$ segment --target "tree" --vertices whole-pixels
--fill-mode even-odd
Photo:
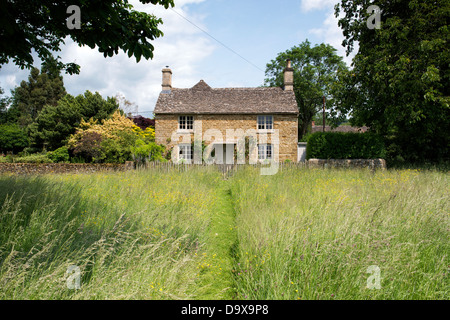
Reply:
[[[11,151],[15,153],[20,151],[24,149],[24,148],[28,146],[28,141],[27,136],[21,128],[15,124],[2,124],[0,127],[0,151],[3,152],[7,151]]]
[[[10,100],[6,97],[3,97],[4,91],[0,86],[0,125],[6,123],[7,121],[7,114],[8,108],[7,110],[8,104],[8,100]]]
[[[306,40],[305,42],[286,51],[280,54],[266,66],[266,75],[265,84],[271,86],[283,86],[283,72],[286,66],[286,59],[291,59],[294,72],[294,90],[298,105],[299,111],[299,138],[306,134],[308,128],[313,118],[322,107],[323,103],[323,96],[326,96],[326,105],[329,109],[334,103],[334,99],[331,89],[333,83],[337,81],[337,74],[338,70],[346,70],[347,68],[342,58],[336,54],[337,50],[330,45],[326,44],[322,44],[311,47],[310,41]]]
[[[87,121],[91,118],[97,121],[109,118],[118,108],[115,98],[109,97],[105,100],[98,92],[94,94],[87,90],[84,95],[79,95],[75,97],[69,94],[60,99],[56,106],[46,105],[39,114],[35,121],[29,126],[29,133],[32,146],[38,148],[45,148],[49,150],[53,150],[65,145],[67,138],[74,133],[83,121]]]
[[[12,92],[12,103],[9,112],[9,117],[10,121],[15,121],[23,127],[27,126],[35,120],[39,113],[45,105],[50,105],[55,106],[58,102],[66,93],[63,82],[63,79],[57,66],[56,59],[51,59],[43,64],[40,71],[36,68],[32,68],[27,81],[22,81],[19,87],[16,87]]]
[[[155,119],[152,119],[144,117],[140,115],[135,116],[130,118],[128,118],[134,122],[134,124],[143,130],[147,129],[148,127],[155,128]]]
[[[126,99],[126,98],[122,93],[118,93],[115,97],[116,100],[119,105],[119,107],[127,116],[131,117],[132,114],[137,112],[138,108],[138,106],[134,103]]]
[[[399,0],[395,1],[381,0],[376,1],[362,0],[342,0],[336,7],[336,16],[343,15],[339,22],[345,37],[343,44],[349,53],[353,51],[355,43],[359,43],[359,48],[353,61],[353,70],[341,74],[341,102],[337,107],[337,111],[351,114],[351,123],[358,126],[368,126],[385,137],[388,151],[391,159],[412,161],[439,161],[448,158],[450,123],[450,88],[449,77],[450,53],[448,49],[450,9],[450,0],[425,1],[413,0]],[[366,11],[370,5],[377,5],[381,10],[381,29],[368,28],[367,22],[374,13]]]
[[[153,57],[154,46],[148,41],[154,40],[164,34],[158,28],[162,20],[150,14],[134,10],[133,6],[126,0],[60,0],[56,1],[50,0],[31,1],[27,0],[1,0],[0,5],[0,65],[8,63],[11,58],[21,68],[31,68],[33,64],[32,50],[36,51],[39,58],[45,62],[52,58],[52,52],[59,51],[66,38],[69,37],[81,46],[86,45],[93,49],[97,46],[99,52],[103,53],[105,57],[117,54],[120,49],[127,53],[129,57],[134,55],[138,63],[142,57],[148,59]],[[79,66],[74,63],[66,63],[58,62],[59,68],[65,69],[68,74],[79,73]],[[166,9],[174,5],[173,0],[139,0],[144,4],[163,5]],[[79,29],[74,20],[78,12],[80,16],[80,24]]]

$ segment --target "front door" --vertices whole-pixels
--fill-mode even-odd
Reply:
[[[224,144],[217,144],[213,147],[215,147],[215,163],[218,164],[234,164],[235,143],[226,143]]]

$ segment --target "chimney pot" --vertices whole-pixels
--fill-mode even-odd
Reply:
[[[289,59],[287,59],[287,68],[291,68],[291,60]]]

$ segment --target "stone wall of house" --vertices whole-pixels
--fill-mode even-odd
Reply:
[[[19,163],[0,163],[0,174],[5,174],[9,173],[16,174],[45,174],[80,173],[110,172],[123,171],[134,168],[134,162],[129,162],[126,164],[79,164],[61,163],[41,164]]]
[[[232,115],[194,115],[194,124],[196,132],[202,132],[202,141],[209,143],[217,141],[214,135],[209,139],[205,139],[205,133],[216,129],[222,136],[222,142],[235,142],[236,138],[227,136],[227,130],[236,130],[240,129],[244,131],[253,130],[257,131],[257,115]],[[297,159],[297,148],[298,120],[296,115],[277,115],[273,115],[274,129],[278,130],[280,143],[279,148],[279,161],[291,160],[296,163]],[[177,141],[173,139],[173,134],[177,133],[178,125],[178,115],[165,115],[157,114],[155,118],[155,136],[157,144],[164,144],[170,148],[180,143],[185,143],[188,141],[193,141],[194,137],[194,133],[184,133],[178,132]],[[267,133],[267,143],[271,143],[272,133]],[[259,133],[257,133],[259,142]]]

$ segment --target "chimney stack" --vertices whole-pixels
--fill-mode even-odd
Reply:
[[[284,71],[284,90],[287,91],[293,91],[294,87],[294,70],[291,65],[291,60],[289,59],[286,60],[287,64],[287,65]]]
[[[165,91],[171,91],[172,87],[172,73],[171,69],[168,68],[168,66],[164,69],[162,69],[162,90]]]

